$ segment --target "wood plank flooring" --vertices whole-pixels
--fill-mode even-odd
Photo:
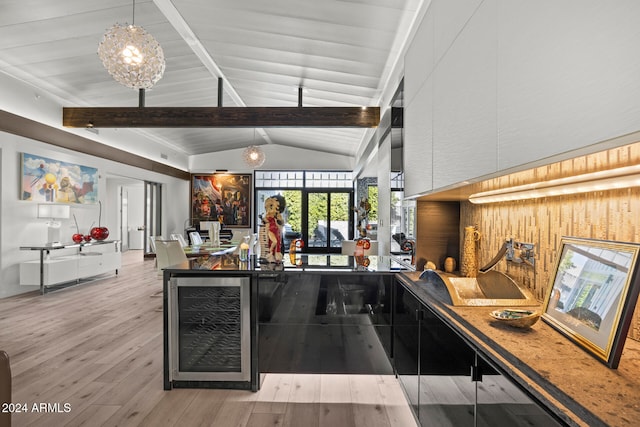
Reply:
[[[162,326],[161,299],[151,296],[163,288],[152,259],[144,260],[139,250],[123,253],[123,264],[119,275],[42,296],[36,292],[0,300],[0,347],[10,355],[13,384],[13,403],[26,404],[27,413],[15,413],[12,418],[12,426],[235,426],[246,427],[279,426],[384,427],[416,425],[398,381],[392,376],[360,375],[267,374],[260,391],[178,389],[165,392],[162,385]]]

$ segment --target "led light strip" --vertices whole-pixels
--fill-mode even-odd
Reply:
[[[469,197],[469,201],[475,204],[481,204],[549,197],[615,189],[634,187],[640,186],[640,164],[621,168],[584,174],[563,178],[483,192],[473,194]]]

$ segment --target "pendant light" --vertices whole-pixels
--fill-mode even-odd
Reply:
[[[246,164],[254,169],[259,167],[263,165],[266,159],[264,151],[258,146],[254,145],[251,145],[244,150],[242,154],[243,159]],[[254,137],[253,139],[255,144],[255,128],[254,131]]]
[[[138,90],[149,89],[162,78],[165,68],[165,60],[163,50],[154,37],[141,27],[135,25],[135,0],[133,0],[133,15],[132,24],[116,24],[106,31],[98,47],[98,55],[110,75],[117,81],[127,87]]]

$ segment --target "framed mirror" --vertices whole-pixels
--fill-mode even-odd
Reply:
[[[563,237],[556,263],[555,273],[551,276],[549,289],[544,303],[542,319],[599,359],[611,368],[617,368],[640,289],[640,281],[638,277],[638,267],[640,244]]]

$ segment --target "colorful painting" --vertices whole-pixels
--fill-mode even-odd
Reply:
[[[94,204],[98,202],[98,169],[94,168],[60,161],[30,154],[22,153],[22,175],[21,200],[25,200],[41,202],[88,204]]]
[[[251,216],[251,174],[216,173],[207,175],[192,175],[191,203],[192,207],[192,219],[204,221],[218,221],[229,227],[250,228]]]

